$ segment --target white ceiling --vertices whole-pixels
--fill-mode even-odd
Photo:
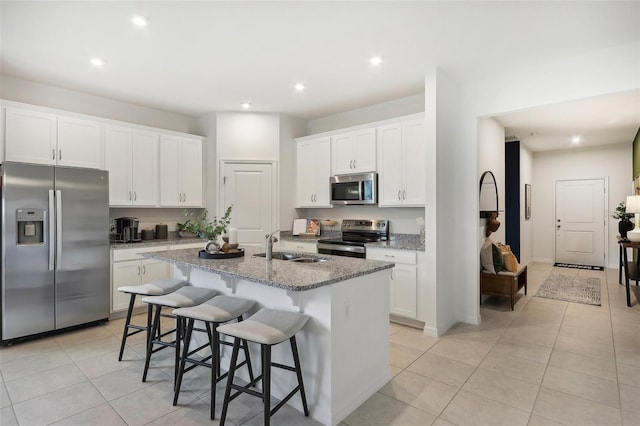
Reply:
[[[494,118],[505,127],[505,137],[517,139],[532,151],[543,151],[559,149],[566,149],[578,146],[583,147],[624,143],[631,143],[640,127],[640,89],[636,91],[621,93],[573,102],[551,105],[502,115]],[[572,144],[572,138],[577,136],[581,139],[578,145]]]
[[[110,98],[194,116],[215,111],[239,111],[242,100],[253,103],[252,111],[279,112],[312,119],[424,91],[424,73],[436,66],[460,82],[496,73],[507,68],[517,68],[640,40],[640,2],[534,2],[318,1],[277,2],[271,1],[246,2],[122,1],[101,2],[11,1],[0,1],[1,73]],[[143,15],[149,22],[147,29],[134,28],[129,19],[135,14]],[[97,54],[107,62],[102,69],[93,69],[88,60]],[[384,62],[380,68],[371,68],[367,60],[374,54],[382,55]],[[296,93],[292,86],[300,80],[308,86],[304,93]]]

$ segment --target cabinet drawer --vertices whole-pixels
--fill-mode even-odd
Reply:
[[[125,249],[112,249],[112,258],[114,262],[142,259],[141,253],[146,253],[150,252],[163,251],[168,249],[168,246],[155,246],[153,247],[145,247]]]
[[[285,250],[302,252],[311,253],[317,253],[317,242],[305,242],[282,240],[284,241],[280,241],[279,246],[278,246],[280,250]]]
[[[374,260],[386,261],[405,264],[416,265],[416,251],[397,250],[381,249],[367,248],[366,253],[367,259]]]

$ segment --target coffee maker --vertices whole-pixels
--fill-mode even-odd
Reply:
[[[116,230],[115,241],[127,243],[128,242],[137,242],[141,241],[138,235],[139,219],[132,217],[122,217],[115,219],[115,226]]]

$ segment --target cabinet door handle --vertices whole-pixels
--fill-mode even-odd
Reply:
[[[186,193],[183,193],[183,201],[186,202]]]
[[[313,202],[313,192],[310,196],[310,201]]]
[[[392,255],[385,254],[385,257],[392,258],[396,258],[394,257],[396,256]]]
[[[130,190],[128,193],[128,200],[131,200],[132,199],[132,195]]]
[[[146,275],[146,265],[144,265],[142,266],[143,270],[142,274],[145,275]]]
[[[356,165],[356,161],[354,158],[353,163],[353,167],[355,170],[357,166]]]
[[[406,190],[403,190],[403,199],[406,200]]]
[[[137,199],[137,192],[134,191],[134,196],[133,200],[136,201]]]
[[[52,149],[52,160],[55,160],[55,149]]]
[[[59,160],[62,160],[62,151],[60,148],[59,153]]]
[[[140,276],[141,274],[141,269],[139,265],[137,267],[137,275]]]
[[[401,190],[398,190],[398,200],[401,200]]]
[[[314,202],[317,202],[317,194],[314,194]]]

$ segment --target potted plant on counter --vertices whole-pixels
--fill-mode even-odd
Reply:
[[[187,219],[182,223],[176,223],[176,228],[180,237],[185,238],[194,238],[199,237],[200,229],[200,224],[201,220],[199,217],[195,216],[194,212],[184,208],[183,216]]]
[[[200,238],[210,240],[216,240],[227,232],[229,224],[232,222],[230,216],[233,205],[230,205],[225,212],[224,216],[219,219],[215,216],[212,221],[208,221],[208,212],[205,208],[200,222],[199,233]]]
[[[627,238],[627,233],[634,228],[634,224],[630,220],[635,216],[631,213],[626,213],[626,206],[624,201],[620,202],[616,209],[610,216],[615,219],[619,219],[619,233],[622,238],[625,239]]]

